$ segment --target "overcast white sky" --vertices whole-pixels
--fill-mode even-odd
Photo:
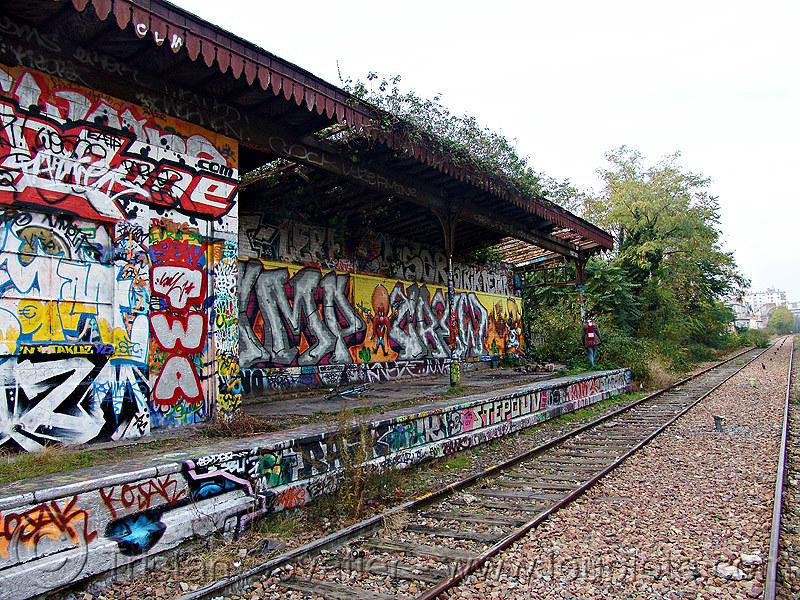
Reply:
[[[680,151],[682,168],[713,178],[710,192],[720,198],[725,249],[734,251],[739,266],[757,292],[773,286],[787,291],[789,301],[800,301],[800,194],[797,183],[800,160],[800,3],[795,0],[674,0],[669,3],[615,0],[492,0],[405,0],[397,3],[366,0],[267,2],[260,0],[179,0],[175,3],[338,86],[337,62],[343,76],[365,79],[368,72],[402,76],[401,88],[428,98],[439,92],[452,112],[473,114],[481,124],[517,140],[518,153],[529,156],[532,168],[586,189],[600,188],[595,169],[605,166],[604,153],[623,144],[642,152],[650,165],[664,155]]]

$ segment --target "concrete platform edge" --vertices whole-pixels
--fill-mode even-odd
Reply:
[[[314,426],[242,440],[216,448],[211,453],[128,472],[121,472],[0,498],[0,586],[3,590],[0,599],[24,600],[170,550],[184,542],[219,531],[241,531],[258,516],[306,504],[336,488],[342,472],[341,448],[354,443],[365,429],[372,442],[368,462],[389,469],[401,469],[428,459],[455,453],[628,391],[631,372],[621,369],[560,378],[514,389],[500,390],[408,409],[356,424],[348,435],[337,434],[331,426]],[[35,576],[39,586],[23,585]]]

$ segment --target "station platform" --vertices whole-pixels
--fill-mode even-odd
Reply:
[[[366,462],[388,470],[404,468],[428,459],[455,453],[628,391],[631,373],[624,369],[593,372],[543,379],[547,374],[488,369],[472,372],[463,379],[466,395],[451,397],[448,377],[384,382],[350,394],[333,396],[328,390],[299,394],[293,391],[266,401],[246,401],[244,413],[266,419],[289,422],[296,417],[309,417],[307,424],[243,438],[207,443],[208,438],[189,437],[184,451],[146,456],[133,456],[130,460],[0,485],[0,600],[16,600],[45,593],[72,582],[132,566],[139,561],[173,550],[188,540],[220,532],[235,534],[261,515],[304,505],[336,488],[346,461],[361,453]],[[360,408],[364,414],[348,413],[349,423],[334,415],[347,408]],[[322,411],[329,416],[314,419]]]

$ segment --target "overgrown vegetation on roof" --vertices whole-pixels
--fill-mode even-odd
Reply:
[[[382,77],[372,71],[365,82],[359,79],[341,78],[342,86],[347,92],[381,110],[383,115],[381,126],[385,132],[399,134],[407,145],[406,150],[411,153],[411,145],[426,148],[441,160],[470,171],[469,179],[477,182],[486,177],[493,179],[514,193],[544,201],[550,201],[570,210],[580,207],[580,192],[566,180],[558,181],[531,167],[529,157],[519,155],[513,140],[480,124],[474,116],[453,114],[442,102],[441,93],[430,99],[423,98],[412,91],[403,93],[400,88],[401,76]],[[340,130],[335,132],[340,140],[344,139]]]

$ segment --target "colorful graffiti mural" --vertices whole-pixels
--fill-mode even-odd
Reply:
[[[174,426],[207,418],[216,407],[235,410],[240,392],[236,315],[237,147],[234,141],[174,119],[25,68],[0,66],[0,446],[34,451],[46,444],[114,440],[145,435],[154,427]],[[209,404],[217,386],[225,391],[224,402]],[[222,365],[218,384],[213,379],[217,360]],[[211,264],[209,247],[220,247]]]
[[[255,369],[382,363],[450,358],[450,317],[446,289],[442,287],[320,269],[315,267],[301,267],[252,259],[242,263],[239,272],[239,330],[241,367],[251,375]],[[455,353],[460,360],[477,360],[521,352],[522,337],[520,303],[517,298],[457,290],[455,294]],[[362,380],[369,370],[365,368]]]
[[[216,414],[227,419],[239,409],[244,391],[307,384],[331,385],[449,369],[451,339],[458,360],[479,360],[521,351],[519,301],[508,294],[510,277],[504,267],[455,265],[454,319],[452,323],[446,287],[447,263],[442,252],[377,236],[350,250],[339,231],[286,219],[273,225],[269,213],[238,227],[236,142],[164,115],[25,68],[0,66],[0,369],[0,444],[34,450],[46,443],[117,439],[146,434],[152,429],[198,422]],[[78,344],[104,345],[110,352],[54,358]],[[17,380],[28,369],[50,374],[34,388]],[[72,406],[69,415],[47,414],[58,398]],[[275,257],[282,262],[238,261],[240,243],[246,256]],[[55,378],[56,368],[64,368],[64,380]],[[53,394],[35,392],[46,384]]]
[[[237,191],[235,167],[229,163],[230,153],[225,157],[206,131],[192,133],[192,127],[165,116],[156,118],[139,107],[115,100],[75,86],[65,88],[62,82],[38,72],[0,66],[0,89],[11,96],[0,100],[0,140],[0,192],[0,203],[19,205],[37,205],[90,219],[111,222],[134,219],[140,210],[155,206],[181,209],[185,212],[218,218],[229,212],[234,204]]]
[[[77,495],[70,499],[56,500],[40,504],[21,513],[8,512],[0,522],[0,556],[4,559],[12,558],[17,561],[29,557],[33,557],[42,552],[42,540],[50,540],[56,542],[63,540],[70,544],[89,544],[97,535],[97,531],[90,531],[89,512],[79,506]]]
[[[152,299],[149,317],[151,340],[148,362],[153,410],[163,423],[180,416],[180,423],[196,422],[204,418],[208,409],[200,376],[206,364],[208,316],[203,309],[207,299],[207,246],[198,228],[154,219],[150,228],[150,274]]]
[[[218,382],[217,389],[217,414],[226,419],[231,418],[241,407],[243,389],[239,358],[238,306],[237,289],[238,261],[238,245],[233,239],[211,246],[214,289],[214,349]]]

